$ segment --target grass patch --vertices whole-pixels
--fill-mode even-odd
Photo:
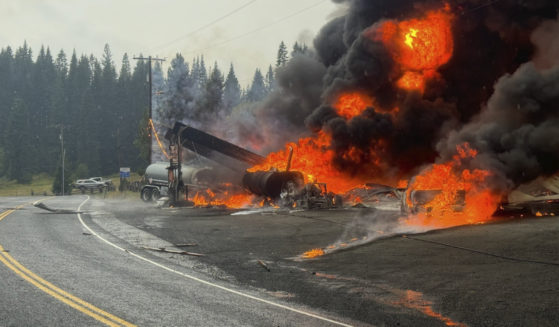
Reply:
[[[44,173],[32,176],[32,182],[28,184],[20,184],[13,180],[7,180],[4,178],[0,178],[0,196],[29,196],[34,195],[38,196],[49,195],[54,195],[52,192],[52,188],[54,177]],[[88,191],[86,194],[101,198],[114,199],[128,199],[132,200],[136,199],[140,200],[140,196],[138,192],[124,191],[119,193],[120,180],[119,173],[104,178],[111,179],[117,190],[105,193],[96,191],[96,192],[92,194]],[[140,176],[133,173],[130,178],[130,182],[142,180]],[[82,194],[78,189],[73,189],[71,194]]]
[[[52,195],[52,186],[54,178],[48,175],[43,173],[38,175],[33,176],[31,183],[27,184],[18,184],[15,180],[9,181],[4,178],[0,179],[0,196],[29,196],[33,194],[36,195]]]

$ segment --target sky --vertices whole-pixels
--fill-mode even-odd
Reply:
[[[75,48],[77,55],[92,54],[101,59],[105,43],[110,46],[115,64],[119,67],[123,54],[127,52],[130,58],[140,55],[166,58],[163,69],[179,51],[189,63],[196,56],[203,55],[208,69],[215,61],[226,74],[231,62],[234,66],[241,86],[246,87],[251,81],[256,67],[266,72],[270,64],[275,64],[279,43],[284,40],[290,52],[295,41],[302,42],[312,47],[312,39],[324,24],[344,10],[329,0],[283,0],[279,1],[261,0],[106,0],[0,0],[0,49],[9,46],[17,48],[27,41],[36,55],[42,45],[49,46],[54,57],[62,48],[69,58]]]

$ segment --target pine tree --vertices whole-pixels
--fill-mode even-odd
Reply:
[[[109,45],[105,44],[101,64],[102,69],[99,87],[99,97],[97,100],[98,105],[97,116],[98,133],[99,153],[99,172],[102,174],[109,174],[115,171],[118,164],[118,152],[116,139],[117,135],[120,111],[118,107],[117,90],[117,77],[116,70]]]
[[[292,58],[298,55],[306,54],[307,50],[308,52],[308,47],[304,44],[301,45],[300,46],[298,42],[295,42],[291,54],[291,58]]]
[[[275,88],[276,84],[274,73],[271,65],[270,64],[267,74],[266,72],[265,84],[267,93],[271,93]]]
[[[288,53],[287,48],[284,42],[282,40],[281,42],[278,49],[276,64],[276,68],[282,67],[283,66],[287,63],[288,59]]]
[[[192,70],[189,70],[189,66],[180,53],[172,60],[167,74],[166,93],[166,100],[160,109],[159,116],[162,121],[167,124],[171,124],[186,117],[187,113],[192,107],[197,92],[195,89],[195,78],[198,74],[199,69],[199,65],[196,59],[193,60]]]
[[[32,132],[30,123],[31,117],[29,113],[28,108],[24,101],[19,97],[14,99],[6,120],[5,118],[6,127],[4,131],[7,142],[4,149],[6,162],[7,176],[10,179],[14,179],[19,183],[31,183],[32,175],[30,164],[32,157],[31,145],[33,132]]]
[[[60,50],[58,54],[55,62],[55,66],[57,70],[58,75],[62,78],[65,79],[68,72],[68,64],[66,55],[64,51]]]
[[[213,68],[210,73],[210,76],[205,86],[205,92],[203,98],[203,114],[201,118],[206,119],[211,119],[216,118],[217,113],[221,110],[223,101],[223,92],[224,84],[223,75],[219,69],[216,61]]]
[[[13,82],[14,74],[14,59],[12,50],[9,46],[0,50],[0,113],[1,117],[7,117],[10,110],[10,106],[13,102],[14,92],[14,80]],[[1,153],[4,154],[4,147],[5,147],[11,142],[4,137],[0,137],[0,145]],[[0,174],[4,174],[6,167],[5,161],[6,159],[5,154],[0,159]],[[4,136],[3,135],[0,130],[0,136]]]
[[[259,101],[265,98],[266,94],[267,94],[263,76],[260,70],[256,69],[250,89],[248,91],[247,97],[249,101]]]
[[[240,85],[236,76],[234,70],[233,64],[231,63],[229,72],[225,81],[224,88],[224,98],[223,96],[224,107],[227,113],[230,113],[232,109],[240,103],[241,99],[241,90]]]
[[[128,117],[130,114],[131,109],[129,106],[130,98],[131,70],[129,58],[127,53],[125,53],[122,58],[121,67],[117,82],[116,90],[116,98],[115,103],[117,107],[116,118],[116,141],[115,139],[116,146],[118,167],[122,167],[129,166],[131,162],[127,154],[129,153],[128,149],[130,146],[130,138],[128,137],[130,128],[127,124]]]
[[[34,154],[31,160],[27,161],[27,167],[31,173],[36,173],[44,171],[47,166],[51,170],[56,165],[55,146],[58,142],[54,128],[54,125],[62,123],[58,120],[63,116],[59,114],[56,96],[59,87],[56,82],[57,78],[57,73],[50,50],[42,46],[35,62],[32,67],[31,90],[21,98],[27,106],[29,113],[34,118],[30,120],[30,127],[33,132],[32,136],[35,140],[27,150]]]
[[[119,74],[119,82],[122,83],[128,82],[131,78],[131,70],[129,58],[127,53],[124,53],[122,60],[120,73]]]

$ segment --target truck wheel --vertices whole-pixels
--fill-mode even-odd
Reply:
[[[141,199],[145,202],[150,202],[152,199],[152,189],[150,188],[143,188],[141,192]]]
[[[160,197],[161,195],[159,189],[154,189],[153,188],[151,197],[152,201],[157,201]]]

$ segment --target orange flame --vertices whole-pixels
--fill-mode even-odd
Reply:
[[[319,182],[327,184],[328,190],[337,193],[344,193],[358,185],[362,184],[361,178],[349,176],[335,167],[334,162],[335,152],[330,148],[331,136],[324,131],[320,131],[314,136],[299,139],[297,144],[292,143],[287,145],[285,150],[269,154],[266,158],[264,163],[256,166],[251,167],[248,171],[268,170],[273,169],[285,170],[289,153],[289,147],[293,148],[294,153],[292,158],[291,169],[301,172],[305,178],[305,183]],[[369,155],[374,159],[369,163],[373,166],[382,164],[375,153],[383,144],[371,145]],[[361,155],[365,155],[362,150],[355,148],[351,148],[343,155],[347,160],[355,159]]]
[[[154,126],[153,120],[150,117],[149,122],[150,128],[155,136],[157,142],[162,152],[168,160],[170,158],[168,154],[166,152],[161,141],[160,140],[156,130]]]
[[[448,62],[452,56],[454,47],[451,28],[452,16],[449,12],[449,6],[442,10],[427,12],[423,19],[412,19],[400,22],[390,21],[384,22],[377,31],[375,39],[383,42],[388,49],[394,59],[402,69],[403,74],[396,84],[403,89],[425,91],[425,81],[435,76],[438,68]]]
[[[361,114],[367,107],[372,107],[373,103],[372,99],[366,95],[357,92],[342,94],[334,105],[334,107],[339,115],[346,118],[348,120],[352,118]]]
[[[261,170],[266,171],[272,169],[285,170],[289,153],[289,147],[293,148],[293,155],[290,169],[301,172],[305,178],[305,183],[321,182],[327,184],[328,190],[337,193],[344,193],[355,187],[363,184],[363,179],[381,181],[382,172],[386,170],[381,154],[386,152],[386,144],[381,140],[375,141],[365,149],[354,147],[342,150],[344,152],[335,153],[331,146],[332,138],[328,132],[322,130],[312,136],[299,139],[296,143],[287,144],[285,150],[269,154],[263,163],[252,167],[247,171],[252,172]],[[336,100],[334,106],[338,113],[347,119],[360,115],[364,110],[374,104],[374,100],[370,97],[359,92],[342,93]],[[360,176],[350,176],[345,172],[340,171],[335,165],[334,160],[335,156],[351,162],[363,162],[366,167],[360,172]],[[389,111],[390,115],[395,115],[400,111],[397,107]]]
[[[251,195],[244,192],[235,192],[228,189],[219,192],[215,192],[208,188],[207,190],[201,191],[196,192],[189,200],[193,202],[195,206],[203,207],[210,206],[225,206],[229,208],[240,208],[245,207],[251,204],[255,197]]]
[[[490,171],[475,169],[471,170],[462,167],[463,160],[474,159],[478,152],[471,148],[467,142],[457,147],[457,152],[452,161],[442,164],[434,164],[411,181],[406,196],[407,205],[412,205],[411,192],[415,190],[431,190],[440,191],[430,202],[421,205],[423,211],[411,216],[405,221],[409,224],[437,227],[441,228],[476,223],[483,223],[489,220],[491,216],[496,209],[501,198],[501,194],[496,194],[488,188],[488,178],[493,175]],[[457,202],[457,194],[464,194],[463,203]]]
[[[410,308],[415,309],[423,313],[428,316],[435,318],[439,320],[448,326],[455,326],[464,327],[468,325],[462,323],[453,321],[450,317],[445,316],[438,312],[434,311],[432,302],[424,299],[422,293],[410,290],[407,290],[402,300],[396,302],[395,304],[403,305]]]
[[[308,258],[312,258],[324,255],[324,251],[323,250],[319,248],[315,248],[315,249],[310,250],[303,253],[302,257],[308,259]]]

